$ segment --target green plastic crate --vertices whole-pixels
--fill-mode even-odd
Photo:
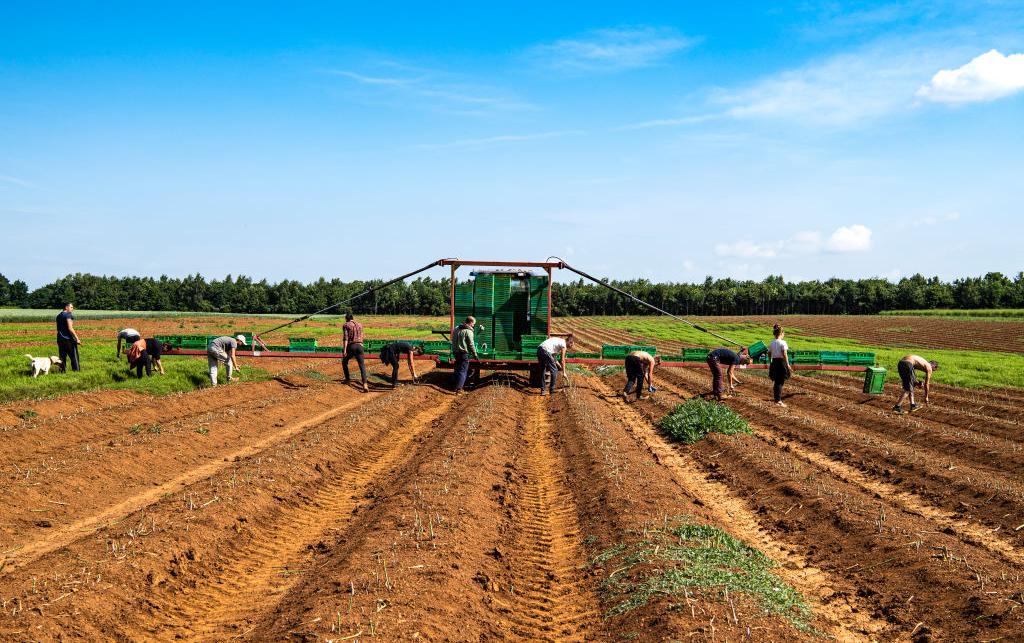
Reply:
[[[636,351],[645,351],[652,355],[656,354],[657,350],[655,346],[633,345],[602,345],[602,350],[601,352],[602,358],[611,359],[625,358],[630,353]]]
[[[838,351],[820,351],[820,360],[822,364],[842,365],[846,365],[848,361],[847,354],[846,352]]]
[[[874,366],[876,361],[876,354],[872,352],[847,352],[847,361],[848,365],[858,366],[862,365],[867,366]]]
[[[790,350],[790,363],[821,363],[821,350]]]
[[[863,391],[866,394],[879,394],[883,393],[887,371],[885,368],[872,366],[866,369]]]
[[[748,351],[751,359],[755,360],[764,354],[768,353],[768,347],[762,341],[758,341],[748,347]]]
[[[588,359],[601,359],[601,353],[587,352],[572,352],[567,354],[567,358]]]
[[[522,353],[518,351],[499,351],[494,351],[493,355],[494,355],[493,359],[500,360],[518,360],[522,359]]]
[[[702,362],[706,360],[711,350],[704,348],[684,348],[683,355],[683,361],[688,362]]]

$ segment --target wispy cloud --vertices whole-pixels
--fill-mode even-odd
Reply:
[[[724,114],[707,114],[672,118],[657,119],[627,124],[613,128],[612,131],[627,131],[654,128],[669,127],[678,127],[698,124],[717,119],[722,118]]]
[[[464,139],[443,143],[414,145],[412,149],[432,150],[436,149],[478,147],[504,143],[510,143],[558,138],[568,136],[585,134],[584,130],[562,130],[536,133],[499,135],[480,138]]]
[[[672,55],[694,46],[699,39],[680,35],[675,29],[650,27],[622,27],[592,31],[575,38],[567,38],[548,43],[535,45],[526,51],[526,57],[536,65],[540,67],[573,74],[584,74],[616,72],[653,66],[660,63]]]
[[[418,70],[416,76],[382,75],[373,75],[346,69],[322,69],[321,73],[346,79],[364,90],[378,92],[377,99],[382,97],[397,101],[404,105],[467,114],[506,111],[532,111],[538,109],[536,105],[518,98],[499,88],[462,82],[443,72],[424,70]]]
[[[0,183],[6,183],[18,186],[24,188],[36,188],[35,184],[29,181],[13,176],[0,174]]]
[[[991,101],[1024,90],[1024,54],[1014,54],[1006,56],[993,49],[974,58],[969,62],[956,69],[943,69],[934,74],[929,83],[920,87],[915,95],[929,101],[955,104]]]

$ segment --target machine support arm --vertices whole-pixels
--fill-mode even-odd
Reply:
[[[731,344],[742,347],[743,344],[717,334],[712,331],[691,322],[683,318],[668,312],[654,305],[642,300],[630,293],[607,283],[589,274],[575,268],[558,257],[549,257],[548,259],[556,259],[561,263],[561,267],[577,274],[599,285],[609,289],[653,310],[670,317],[674,319]]]
[[[254,336],[254,342],[258,338],[286,327],[293,324],[306,320],[313,316],[339,307],[396,283],[430,269],[441,265],[450,259],[440,259],[421,268],[390,280],[382,284],[371,287],[343,301],[336,303],[317,311],[297,318],[293,320],[277,326]]]

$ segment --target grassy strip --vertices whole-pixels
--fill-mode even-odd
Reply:
[[[0,350],[0,402],[53,397],[73,392],[106,389],[129,389],[153,395],[161,395],[192,390],[209,385],[207,360],[188,357],[165,356],[162,361],[167,375],[162,376],[154,372],[153,376],[137,379],[129,374],[124,356],[119,360],[115,358],[115,343],[87,342],[80,347],[81,372],[74,373],[69,369],[62,375],[55,366],[49,374],[31,378],[29,364],[23,354],[28,353],[39,357],[57,354],[55,341],[38,349],[22,347]],[[240,377],[247,382],[269,379],[269,373],[253,365],[253,360],[240,359],[243,365]],[[219,368],[219,376],[222,383],[226,377],[225,368]]]
[[[758,550],[715,527],[695,523],[689,516],[666,518],[661,525],[640,531],[641,539],[632,544],[618,543],[595,556],[590,566],[614,569],[602,584],[602,589],[615,604],[609,611],[610,616],[623,614],[647,604],[654,598],[661,596],[682,597],[688,601],[695,597],[729,601],[729,594],[739,594],[752,598],[764,612],[781,616],[803,632],[816,633],[809,623],[812,613],[801,594],[770,571],[778,565]],[[682,605],[670,605],[669,609],[679,609]]]
[[[791,350],[875,351],[879,365],[888,369],[888,379],[897,381],[896,365],[901,357],[912,352],[940,362],[940,370],[935,373],[935,381],[946,384],[971,388],[1010,387],[1024,388],[1024,355],[1017,353],[920,348],[909,344],[904,346],[878,346],[865,344],[857,340],[816,336],[802,333],[799,328],[787,328],[786,339]],[[709,346],[710,336],[671,319],[643,319],[637,320],[603,319],[599,321],[604,326],[655,339],[677,341],[696,346]],[[762,324],[749,323],[745,324],[730,324],[732,330],[723,335],[746,345],[770,339],[770,329]],[[717,332],[721,330],[717,324],[710,329]]]
[[[695,398],[678,405],[658,422],[659,429],[671,440],[688,444],[692,444],[706,437],[712,432],[730,435],[741,433],[753,434],[747,422],[729,408],[721,404]]]
[[[901,310],[883,311],[878,314],[885,316],[938,317],[942,318],[999,320],[1024,320],[1024,309],[935,309],[931,310]]]

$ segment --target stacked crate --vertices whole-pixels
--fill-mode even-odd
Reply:
[[[515,311],[511,303],[512,287],[512,276],[507,274],[493,275],[494,281],[494,320],[493,325],[494,329],[493,344],[495,350],[506,352],[514,350],[515,346],[514,336],[515,322]]]
[[[624,359],[630,353],[636,351],[644,351],[652,355],[656,355],[657,350],[655,346],[649,345],[611,345],[603,344],[601,353],[602,359]]]
[[[548,320],[550,312],[548,308],[548,298],[549,285],[547,276],[530,276],[529,281],[529,308],[530,318],[529,333],[535,335],[548,335]]]
[[[455,299],[454,303],[455,319],[456,325],[463,322],[465,318],[474,314],[474,282],[465,282],[463,283],[457,283],[455,287]]]
[[[477,321],[477,326],[474,330],[474,337],[478,350],[492,350],[494,345],[494,326],[493,319],[495,308],[495,300],[494,296],[495,282],[494,275],[488,274],[480,274],[475,277],[474,308],[474,315]]]

